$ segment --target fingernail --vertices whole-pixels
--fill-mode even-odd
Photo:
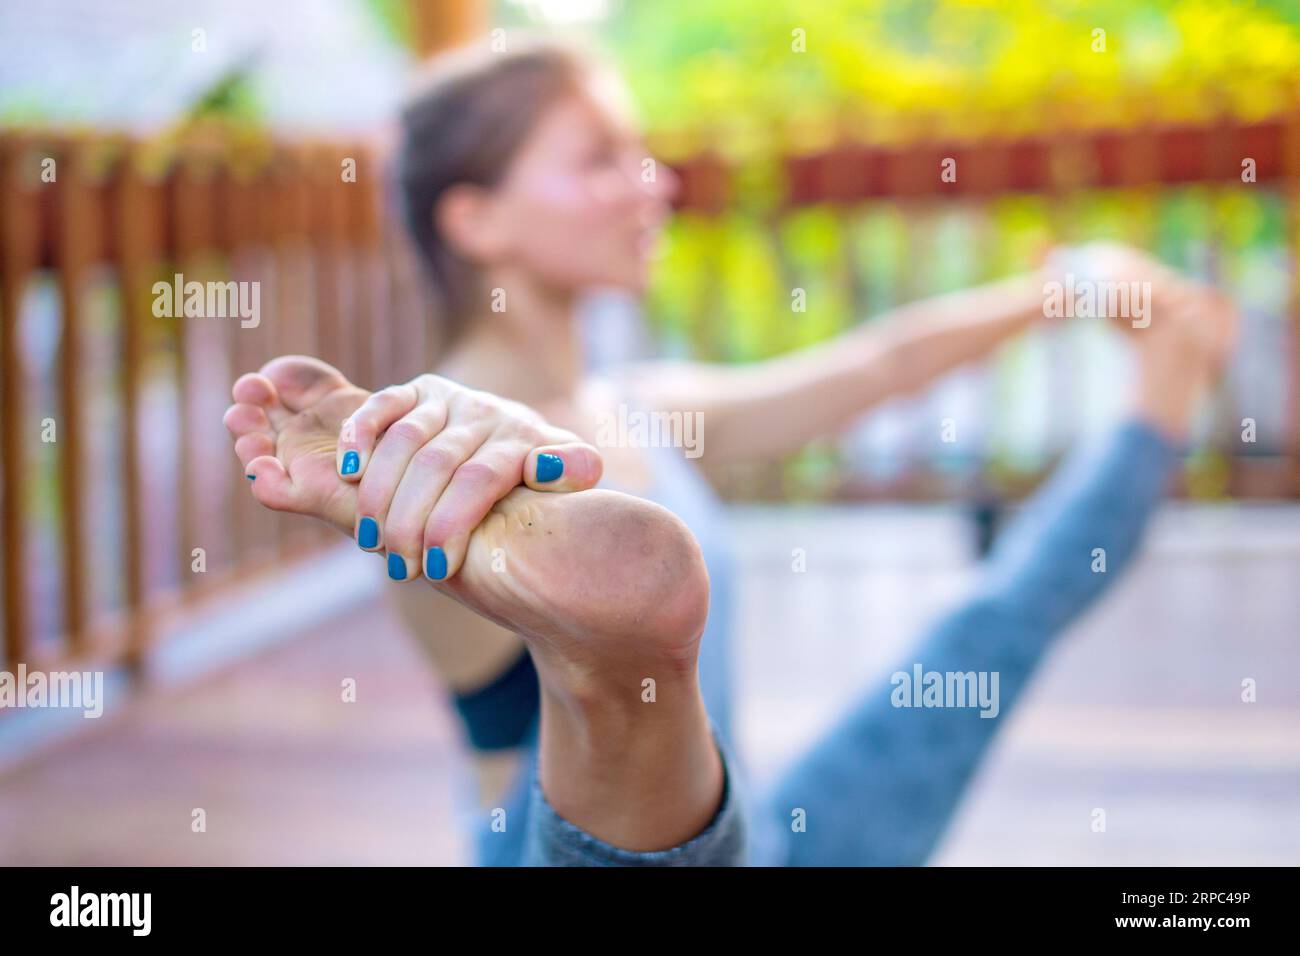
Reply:
[[[361,519],[359,526],[357,540],[360,547],[364,549],[374,549],[378,544],[379,531],[377,523],[373,518],[366,517]]]
[[[245,476],[248,480],[252,481],[256,480],[256,476],[250,474]]]
[[[541,483],[553,481],[561,477],[564,469],[563,461],[559,456],[547,453],[538,454],[536,469],[536,480]]]
[[[443,548],[435,546],[429,548],[426,554],[426,560],[425,564],[426,574],[431,580],[443,580],[447,574],[447,559]]]
[[[398,581],[404,581],[406,578],[406,563],[404,559],[401,555],[389,553],[387,562],[388,576],[392,579]]]
[[[360,461],[358,451],[347,451],[344,456],[342,463],[341,474],[345,476],[354,474],[358,472]]]

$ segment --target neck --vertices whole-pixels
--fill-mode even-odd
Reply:
[[[485,311],[472,317],[463,338],[453,347],[440,367],[440,372],[468,386],[481,389],[539,408],[571,400],[583,374],[583,359],[575,316],[577,293],[571,290],[548,289],[527,281],[505,280],[490,282],[487,287],[507,290],[502,312]]]

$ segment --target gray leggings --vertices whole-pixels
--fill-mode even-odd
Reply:
[[[726,794],[715,817],[705,831],[677,848],[638,854],[608,845],[556,815],[537,784],[535,745],[527,769],[505,806],[506,829],[485,826],[477,841],[481,863],[489,865],[920,865],[932,854],[980,760],[1055,638],[1121,574],[1137,550],[1146,521],[1160,500],[1175,455],[1163,437],[1143,423],[1130,420],[1075,453],[1017,517],[991,553],[973,597],[941,619],[891,672],[891,680],[869,690],[765,794],[748,793],[723,735],[717,735],[727,774]],[[1097,570],[1098,549],[1104,549],[1104,573]]]

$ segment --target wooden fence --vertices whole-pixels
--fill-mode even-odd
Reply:
[[[85,659],[139,661],[157,613],[309,550],[330,538],[255,510],[219,422],[232,379],[278,354],[300,352],[322,356],[356,381],[376,387],[411,377],[429,366],[428,307],[411,261],[387,230],[381,211],[378,162],[364,146],[293,145],[200,134],[166,147],[118,138],[0,133],[0,401],[2,409],[4,660],[35,665]],[[186,281],[258,282],[261,320],[156,318],[152,286],[181,273]],[[56,512],[58,564],[43,560],[33,523]],[[55,340],[58,360],[52,368],[31,368],[32,339]],[[87,585],[103,572],[120,580],[100,614]],[[104,430],[121,450],[96,457],[87,446]],[[116,514],[117,542],[101,541],[105,508]],[[91,505],[97,483],[117,486],[117,500]],[[108,344],[92,350],[86,338],[109,322]],[[33,608],[53,625],[34,627]],[[53,458],[44,476],[33,460]],[[55,304],[37,293],[52,286]]]
[[[383,210],[380,162],[363,144],[291,144],[198,128],[180,140],[162,145],[112,136],[0,132],[0,466],[4,613],[3,660],[38,667],[86,661],[141,663],[159,615],[322,546],[327,532],[255,508],[219,421],[231,380],[275,355],[298,351],[320,356],[371,388],[406,379],[431,366],[430,306],[404,243]],[[976,201],[1010,192],[1062,195],[1085,188],[1162,188],[1188,182],[1240,183],[1243,155],[1254,159],[1257,183],[1288,197],[1287,235],[1295,240],[1300,128],[1292,121],[1251,126],[1146,131],[1007,143],[924,144],[895,151],[852,145],[786,162],[787,209],[893,200],[921,210],[944,194]],[[1294,497],[1300,490],[1300,322],[1293,298],[1289,314],[1290,338],[1276,359],[1286,367],[1288,395],[1275,455],[1231,454],[1234,494]],[[179,273],[187,280],[259,282],[264,315],[258,327],[245,328],[239,318],[182,320],[154,316],[152,286]],[[726,165],[708,154],[676,164],[683,178],[682,207],[707,218],[727,208],[732,198]],[[938,174],[942,157],[958,159],[957,183],[945,183]]]
[[[943,255],[932,242],[937,225],[955,214],[971,224],[965,236],[976,265],[963,281],[980,281],[1005,273],[996,210],[1032,203],[1041,210],[1042,240],[1074,243],[1091,237],[1079,209],[1103,203],[1125,209],[1118,238],[1144,248],[1160,247],[1160,210],[1189,198],[1203,209],[1207,220],[1199,266],[1203,277],[1234,291],[1226,267],[1242,249],[1223,210],[1238,201],[1283,210],[1276,241],[1289,285],[1273,303],[1248,307],[1236,367],[1214,402],[1218,436],[1185,477],[1219,494],[1246,497],[1300,497],[1300,304],[1296,280],[1300,219],[1300,109],[1287,116],[1249,124],[1226,120],[1205,126],[1154,126],[1129,130],[1063,131],[1026,138],[967,142],[933,139],[892,147],[846,141],[835,147],[787,156],[780,164],[781,198],[745,210],[741,184],[717,151],[704,151],[676,165],[682,183],[680,205],[693,214],[681,233],[693,254],[676,263],[699,274],[699,281],[674,281],[679,292],[664,308],[691,352],[706,357],[753,357],[753,343],[736,326],[767,322],[778,351],[804,342],[810,322],[776,303],[792,289],[817,285],[820,297],[837,302],[832,320],[853,322],[880,309],[944,289],[924,286],[927,265]],[[834,493],[852,498],[932,498],[972,488],[939,475],[933,447],[912,448],[894,480],[866,481],[849,473]],[[873,218],[900,221],[905,250],[883,292],[880,277],[864,273],[863,226]],[[834,224],[831,251],[811,266],[786,236],[791,223],[812,210]],[[769,471],[719,476],[741,497],[780,498],[792,488],[788,480]],[[763,295],[748,294],[752,273],[728,284],[729,265],[738,252],[776,278]],[[1251,445],[1230,439],[1245,416],[1258,417],[1260,436]],[[748,296],[749,307],[774,313],[767,319],[738,315],[727,302]],[[1042,473],[1032,469],[999,489],[1019,493]],[[1072,433],[1068,407],[1051,413]],[[811,332],[814,339],[836,331],[823,327]]]

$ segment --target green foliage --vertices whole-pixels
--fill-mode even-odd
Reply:
[[[259,123],[264,115],[264,106],[257,94],[249,71],[244,68],[238,68],[223,76],[200,96],[188,112],[188,120],[217,119],[238,123],[253,124]]]
[[[1206,186],[1161,190],[1082,191],[1061,197],[1010,196],[985,203],[913,204],[887,202],[783,210],[782,158],[848,140],[889,145],[925,138],[975,139],[1168,122],[1206,123],[1225,115],[1249,122],[1295,109],[1300,88],[1300,3],[1295,0],[854,0],[624,0],[601,36],[629,81],[656,149],[670,159],[709,148],[732,164],[731,207],[723,216],[680,215],[671,227],[649,300],[650,316],[677,352],[715,360],[752,361],[824,339],[897,304],[1027,269],[1053,243],[1109,238],[1148,247],[1169,263],[1191,269],[1206,264],[1206,249],[1219,247],[1230,264],[1252,249],[1275,250],[1285,245],[1286,202],[1265,187],[1248,191]],[[1055,373],[1041,341],[1011,345],[993,360],[986,452],[993,480],[1042,466],[1054,411],[1040,407]],[[791,462],[785,474],[793,489],[822,485],[834,468],[835,450],[824,446]],[[1093,328],[1068,339],[1081,361],[1104,344]],[[805,311],[791,309],[795,289],[803,290]],[[1192,482],[1201,493],[1215,481]]]
[[[409,48],[413,42],[414,30],[411,18],[411,6],[408,0],[364,0],[364,6],[375,18],[386,36],[395,43]]]
[[[1053,0],[763,0],[629,0],[604,32],[629,77],[651,128],[695,131],[728,151],[752,156],[792,137],[803,147],[852,129],[877,140],[904,139],[932,130],[971,135],[1067,123],[1086,126],[1140,122],[1150,118],[1207,119],[1224,110],[1250,119],[1284,110],[1300,72],[1300,18],[1295,3],[1236,3],[1219,0],[1092,0],[1088,3]],[[1098,30],[1104,31],[1105,50],[1098,50]]]

